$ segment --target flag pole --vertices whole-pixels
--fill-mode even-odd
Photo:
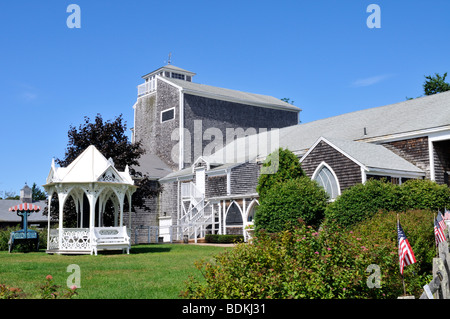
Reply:
[[[436,240],[436,253],[437,253],[436,257],[439,258],[439,252],[438,243]],[[436,220],[436,214],[434,211],[433,216],[433,227],[434,227]]]
[[[405,283],[403,272],[401,274],[403,286],[404,294],[404,296],[406,296],[406,292]],[[399,228],[399,216],[397,212],[397,231]],[[400,247],[398,247],[399,252],[400,251]],[[401,262],[399,258],[399,263]],[[400,253],[399,256],[400,258]]]

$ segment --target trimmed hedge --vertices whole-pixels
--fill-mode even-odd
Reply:
[[[205,241],[209,243],[241,243],[244,241],[244,237],[241,235],[227,235],[211,234],[207,234],[205,237]]]
[[[334,202],[330,203],[325,211],[326,220],[333,220],[346,227],[365,220],[380,211],[389,211],[400,212],[412,209],[427,209],[435,211],[444,209],[446,207],[450,208],[450,190],[447,185],[441,185],[429,180],[410,180],[401,185],[395,185],[384,180],[375,180],[371,179],[364,184],[357,184],[344,191]]]

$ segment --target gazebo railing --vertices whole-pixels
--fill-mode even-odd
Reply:
[[[51,229],[50,232],[49,250],[56,249],[63,251],[65,250],[70,251],[91,251],[90,236],[90,232],[89,228],[63,228],[61,235],[59,233],[59,229]],[[62,239],[60,243],[60,238]]]

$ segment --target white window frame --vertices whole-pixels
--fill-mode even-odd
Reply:
[[[160,114],[160,123],[166,123],[172,121],[176,118],[176,111],[175,107],[171,107],[173,108],[169,108],[161,111]],[[173,112],[174,114],[172,119],[167,120],[163,121],[162,118],[164,116],[162,116],[164,112],[171,111],[169,110],[173,110]]]
[[[330,198],[330,201],[334,201],[337,197],[341,195],[341,189],[340,185],[339,180],[333,169],[324,161],[322,161],[317,167],[314,172],[311,178],[313,180],[315,180],[317,176],[324,166],[325,167],[331,172],[331,173],[335,179],[337,187],[337,194],[335,198]]]

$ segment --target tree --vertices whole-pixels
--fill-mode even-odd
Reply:
[[[443,92],[448,91],[450,90],[450,84],[444,81],[447,75],[447,71],[442,77],[439,73],[435,73],[435,76],[425,76],[426,80],[424,84],[423,85],[425,95],[430,95]]]
[[[115,166],[118,170],[124,170],[126,165],[139,165],[138,160],[141,155],[145,152],[142,148],[140,142],[131,143],[128,139],[126,135],[127,126],[124,122],[121,114],[113,121],[108,121],[104,122],[100,114],[97,115],[93,123],[90,123],[89,117],[85,117],[85,122],[78,127],[70,126],[68,133],[69,142],[63,159],[56,159],[55,162],[61,166],[66,167],[82,153],[88,146],[93,145],[107,158],[112,158],[114,162]]]
[[[37,183],[33,183],[31,190],[32,190],[32,200],[35,201],[45,200],[47,197],[45,193],[35,184]]]
[[[266,159],[263,165],[263,169],[271,167],[275,168],[276,172],[270,172],[273,174],[261,174],[258,180],[258,184],[256,189],[262,201],[266,192],[274,185],[279,182],[285,181],[303,176],[306,176],[296,155],[289,150],[280,148],[278,150],[270,154]]]

